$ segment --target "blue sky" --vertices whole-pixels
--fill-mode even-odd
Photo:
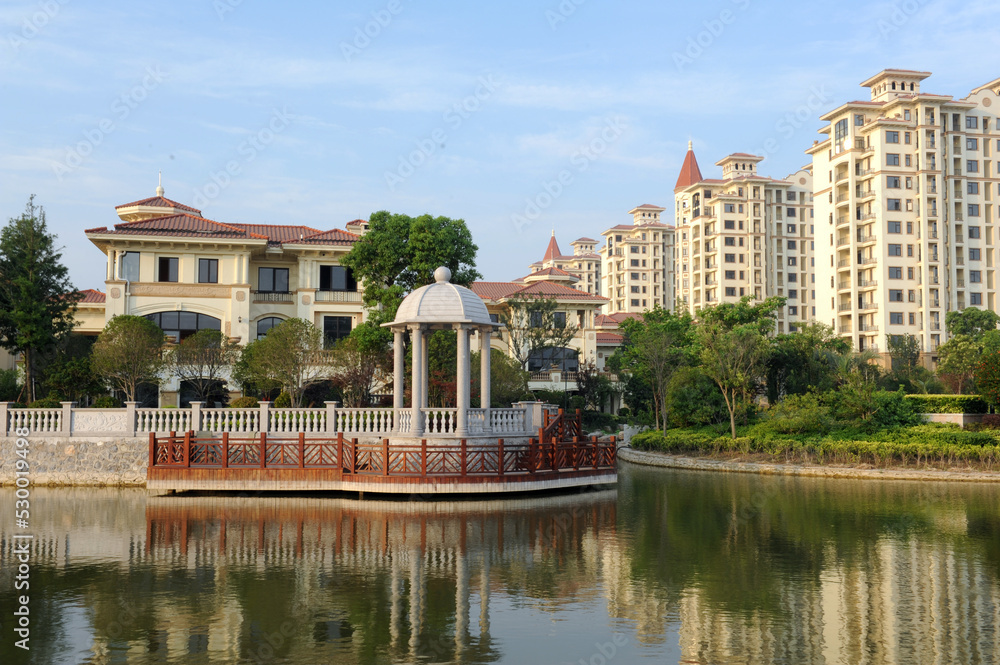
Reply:
[[[566,252],[570,241],[630,220],[627,210],[645,202],[672,208],[672,189],[690,139],[706,176],[716,175],[714,162],[733,151],[767,154],[761,172],[782,178],[804,165],[822,113],[868,93],[857,84],[886,67],[933,71],[924,91],[960,96],[1000,75],[1000,4],[987,0],[780,3],[757,0],[711,0],[702,3],[612,2],[592,0],[486,3],[379,0],[322,3],[215,0],[147,2],[40,0],[0,3],[0,209],[4,219],[19,215],[29,195],[36,194],[61,242],[76,286],[103,289],[103,256],[83,236],[83,229],[115,223],[114,205],[153,195],[160,169],[167,197],[200,207],[206,217],[224,222],[305,224],[326,230],[381,209],[416,215],[427,212],[466,220],[479,247],[478,268],[488,280],[512,280],[542,256],[552,228]]]

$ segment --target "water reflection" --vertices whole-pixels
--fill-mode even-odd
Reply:
[[[37,490],[33,493],[32,648],[30,661],[6,639],[0,644],[0,663],[407,663],[411,662],[514,663],[686,662],[693,663],[1000,663],[1000,487],[993,485],[860,482],[674,472],[625,467],[617,491],[504,501],[398,502],[322,498],[224,497],[147,498],[141,491]],[[0,603],[4,634],[13,604],[10,529],[0,522]],[[13,493],[1,491],[0,514],[13,514]]]

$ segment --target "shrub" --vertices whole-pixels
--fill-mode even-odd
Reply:
[[[922,419],[916,410],[912,401],[908,399],[901,389],[895,392],[877,391],[872,395],[875,403],[875,408],[870,418],[864,425],[870,431],[918,425],[922,423]]]
[[[978,395],[931,395],[915,394],[906,396],[906,399],[912,403],[914,409],[919,413],[947,413],[984,414],[988,412],[990,406]]]
[[[230,408],[259,408],[259,402],[257,398],[250,396],[245,396],[243,397],[237,398],[231,401],[229,405]]]
[[[118,399],[109,395],[104,395],[97,398],[92,405],[92,408],[120,408],[122,405]]]
[[[763,421],[759,427],[767,431],[782,434],[797,434],[813,432],[823,433],[829,430],[832,423],[830,408],[821,404],[819,398],[814,394],[804,394],[802,395],[789,395],[768,410],[764,415]]]
[[[729,415],[722,393],[714,382],[697,368],[685,367],[677,370],[672,377],[668,387],[666,403],[666,410],[669,426],[678,427],[712,424],[728,421]]]
[[[981,423],[982,428],[987,429],[1000,429],[1000,414],[985,414]]]
[[[588,410],[583,412],[582,417],[584,427],[589,430],[596,429],[613,429],[617,426],[618,418],[612,414]]]
[[[274,408],[290,408],[292,404],[291,396],[287,392],[283,391],[279,395],[275,400],[273,404]]]
[[[50,396],[50,397],[43,398],[36,400],[28,405],[28,408],[61,408],[61,404],[58,398]]]
[[[0,401],[11,401],[16,400],[19,396],[21,388],[18,382],[18,373],[16,369],[0,370]]]

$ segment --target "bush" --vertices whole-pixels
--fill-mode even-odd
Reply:
[[[985,414],[980,424],[983,429],[1000,429],[1000,414]]]
[[[872,395],[876,407],[870,419],[865,424],[865,428],[870,431],[918,425],[923,422],[919,413],[915,408],[913,401],[909,400],[901,389],[895,392],[877,391]]]
[[[122,405],[118,399],[109,395],[105,395],[97,398],[92,405],[92,408],[120,408]]]
[[[11,401],[16,400],[19,396],[21,388],[18,382],[18,373],[16,369],[0,370],[0,401]]]
[[[612,414],[588,410],[583,412],[582,417],[584,428],[588,430],[599,429],[605,430],[610,429],[615,429],[618,423],[618,418]]]
[[[677,427],[712,424],[728,421],[729,416],[723,395],[716,384],[699,369],[691,367],[685,367],[677,370],[672,377],[668,387],[666,403],[668,426]]]
[[[292,405],[292,401],[290,396],[288,392],[282,391],[279,395],[275,400],[273,404],[274,408],[290,408]]]
[[[819,398],[814,394],[804,394],[802,395],[789,395],[769,409],[764,415],[763,422],[757,426],[765,431],[781,434],[822,433],[828,432],[832,424],[832,418],[830,414],[830,408],[821,404]]]
[[[28,405],[28,408],[61,408],[61,403],[58,398],[50,396],[50,397],[43,398],[36,400]]]
[[[250,396],[245,396],[232,400],[229,405],[229,408],[237,408],[241,409],[252,408],[259,408],[259,402],[257,398]]]
[[[978,395],[932,395],[915,394],[905,396],[913,405],[913,409],[920,413],[951,413],[974,414],[986,414],[989,409],[988,404]]]

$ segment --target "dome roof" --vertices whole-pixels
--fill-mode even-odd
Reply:
[[[432,325],[453,324],[493,325],[486,307],[481,298],[468,288],[450,283],[451,271],[446,267],[440,267],[434,273],[435,283],[418,288],[408,295],[399,306],[394,321],[384,326],[398,326],[407,324],[420,323]]]

